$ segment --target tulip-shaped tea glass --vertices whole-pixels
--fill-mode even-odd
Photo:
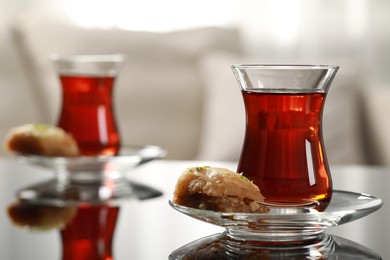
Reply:
[[[114,155],[118,153],[120,146],[120,136],[115,118],[113,103],[113,96],[114,82],[125,56],[118,54],[113,55],[73,55],[67,56],[53,55],[51,58],[60,77],[62,92],[62,105],[59,119],[58,126],[71,133],[78,143],[80,151],[83,155]]]
[[[332,183],[323,140],[322,129],[322,115],[327,92],[338,69],[336,66],[282,65],[233,65],[232,69],[241,89],[246,113],[246,127],[245,136],[237,171],[241,173],[257,185],[265,199],[265,204],[291,206],[316,205],[320,208],[327,205],[332,195]]]
[[[259,201],[264,209],[264,213],[223,212],[187,207],[169,202],[173,208],[193,218],[226,228],[225,232],[197,240],[172,252],[169,259],[201,259],[202,257],[216,259],[338,259],[348,254],[352,256],[357,251],[359,255],[374,256],[369,259],[380,259],[378,255],[365,249],[360,251],[359,246],[326,233],[326,229],[361,218],[382,207],[382,201],[378,198],[369,195],[344,191],[332,190],[332,182],[322,136],[322,114],[327,93],[331,83],[338,69],[338,66],[280,65],[233,65],[232,69],[241,88],[246,112],[246,128],[244,141],[237,171],[241,173],[256,184],[264,198],[264,202]]]

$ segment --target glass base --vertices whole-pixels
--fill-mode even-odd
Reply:
[[[233,238],[226,232],[221,234],[217,234],[199,239],[188,244],[172,252],[169,257],[170,260],[179,260],[184,259],[188,260],[203,259],[230,259],[228,260],[238,259],[242,260],[249,259],[357,259],[382,259],[379,255],[361,245],[343,238],[322,233],[315,238],[304,241],[284,243],[264,243],[264,241],[248,240],[241,240]]]

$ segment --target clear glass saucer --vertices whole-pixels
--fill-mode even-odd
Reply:
[[[126,175],[132,169],[140,165],[156,159],[160,159],[166,157],[166,151],[158,146],[133,146],[122,148],[119,154],[115,156],[89,156],[71,157],[67,158],[63,157],[48,157],[32,155],[18,157],[22,162],[52,170],[54,174],[54,178],[50,180],[41,182],[25,188],[20,189],[17,193],[17,197],[21,200],[30,203],[45,205],[64,206],[86,203],[95,205],[108,204],[117,204],[123,200],[134,199],[141,200],[161,196],[161,192],[149,186],[127,180]]]
[[[229,213],[217,212],[192,208],[176,205],[171,201],[168,203],[176,210],[196,219],[217,225],[226,228],[228,236],[233,239],[242,240],[281,243],[295,241],[303,241],[317,238],[321,234],[328,228],[350,222],[363,217],[379,209],[383,203],[381,199],[370,195],[345,191],[334,190],[331,201],[326,209],[321,212],[312,207],[289,207],[273,206],[265,205],[268,209],[268,213]]]
[[[72,174],[80,174],[88,172],[96,173],[97,172],[108,171],[112,172],[117,171],[121,172],[126,171],[141,164],[146,163],[152,160],[164,158],[167,153],[165,150],[157,146],[147,145],[149,146],[128,146],[121,149],[118,155],[114,156],[101,155],[97,156],[62,157],[52,157],[33,155],[21,155],[18,157],[21,161],[51,169],[60,174],[62,171],[66,171]],[[88,175],[88,177],[92,177],[95,175]]]

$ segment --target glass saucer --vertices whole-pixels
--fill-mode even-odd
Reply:
[[[165,150],[157,146],[147,145],[149,146],[133,146],[123,147],[120,151],[118,155],[114,156],[101,155],[97,156],[62,157],[52,157],[33,155],[21,155],[18,157],[21,161],[51,169],[58,173],[65,171],[74,174],[89,172],[93,172],[94,173],[104,171],[119,171],[121,172],[126,171],[141,164],[146,163],[152,160],[164,158],[167,153]],[[88,175],[88,177],[92,177],[95,175]]]
[[[162,195],[160,191],[143,184],[128,181],[125,174],[135,167],[155,159],[160,159],[165,157],[167,151],[157,146],[135,146],[131,147],[124,147],[117,156],[84,156],[68,158],[62,157],[48,157],[32,155],[18,157],[22,162],[42,167],[53,170],[55,177],[50,180],[38,183],[28,187],[20,189],[17,193],[17,197],[21,200],[30,203],[47,205],[64,206],[85,203],[97,205],[102,204],[116,204],[123,200],[134,199],[142,200],[155,197]]]
[[[197,209],[176,205],[171,201],[168,203],[176,210],[196,219],[217,225],[226,228],[228,234],[231,238],[249,240],[274,242],[299,241],[312,239],[323,233],[327,228],[339,225],[353,221],[363,217],[379,209],[383,203],[381,199],[370,195],[345,191],[334,190],[331,201],[326,209],[321,212],[312,207],[291,207],[271,206],[267,205],[268,213],[226,213]]]

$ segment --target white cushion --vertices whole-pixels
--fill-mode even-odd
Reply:
[[[389,132],[390,126],[389,114],[390,108],[390,88],[387,86],[380,86],[376,87],[372,87],[364,90],[362,96],[364,104],[365,118],[367,138],[367,150],[368,150],[371,162],[375,164],[386,165],[390,165],[390,136]]]

